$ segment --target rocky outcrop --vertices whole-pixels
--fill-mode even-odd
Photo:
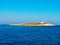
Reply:
[[[40,23],[34,23],[22,24],[10,24],[8,25],[17,26],[56,26],[53,24],[51,24],[43,22],[38,22]]]

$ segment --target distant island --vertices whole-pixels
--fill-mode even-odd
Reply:
[[[34,23],[22,24],[10,24],[8,25],[15,26],[56,26],[53,24],[51,24],[43,22],[37,22],[39,23]]]

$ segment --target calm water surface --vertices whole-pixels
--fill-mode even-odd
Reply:
[[[60,45],[60,26],[56,26],[48,27],[34,27],[20,26],[10,26],[0,25],[0,45]]]

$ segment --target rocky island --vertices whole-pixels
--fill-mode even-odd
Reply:
[[[8,25],[15,26],[54,26],[54,24],[51,24],[43,22],[37,22],[39,23],[34,23],[22,24],[10,24]]]

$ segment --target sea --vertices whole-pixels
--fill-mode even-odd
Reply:
[[[0,45],[60,45],[60,26],[14,26],[4,25],[0,25]]]

